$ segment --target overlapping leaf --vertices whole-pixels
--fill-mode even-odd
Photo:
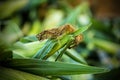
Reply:
[[[13,68],[20,70],[24,70],[23,71],[38,75],[43,75],[41,76],[49,75],[53,75],[51,76],[56,75],[68,75],[83,74],[92,74],[101,73],[109,71],[108,69],[104,68],[93,67],[91,66],[80,64],[72,64],[68,63],[56,62],[44,61],[32,59],[12,59],[14,60],[9,60],[6,65]]]

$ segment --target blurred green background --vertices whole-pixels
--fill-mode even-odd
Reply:
[[[86,61],[89,65],[97,66],[106,67],[111,69],[111,71],[106,73],[93,75],[92,74],[88,74],[76,75],[71,77],[70,80],[120,80],[120,75],[119,77],[120,71],[120,9],[119,11],[120,4],[119,6],[120,1],[118,0],[1,0],[0,3],[0,35],[1,45],[14,45],[16,46],[12,48],[14,54],[13,58],[21,58],[21,56],[25,58],[27,58],[31,57],[43,46],[45,42],[39,43],[35,36],[37,34],[44,30],[54,28],[63,25],[67,23],[71,24],[76,28],[80,28],[78,27],[89,25],[87,24],[92,23],[92,25],[87,31],[83,33],[84,39],[79,45],[73,48],[73,49],[76,53],[76,55],[81,55]],[[68,61],[69,58],[64,55],[63,56],[63,61]],[[53,55],[53,59],[51,57],[50,61],[54,59]],[[2,46],[0,50],[4,49],[3,48]],[[69,78],[67,79],[62,79],[65,80],[69,80]]]

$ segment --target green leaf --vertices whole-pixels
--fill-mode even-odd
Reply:
[[[8,68],[2,67],[0,65],[0,80],[48,80],[48,79],[35,75],[21,71]]]
[[[55,45],[50,51],[44,58],[45,59],[49,58],[49,57],[62,48],[66,45],[69,40],[73,40],[73,36],[71,35],[62,35],[64,36],[60,36],[58,39],[56,44]]]
[[[6,1],[1,1],[0,12],[0,19],[3,19],[9,17],[15,12],[21,9],[27,5],[29,1],[28,0],[24,1],[18,1],[8,0]],[[8,9],[9,9],[9,10],[8,11]]]
[[[88,29],[92,24],[92,23],[89,24],[83,27],[81,27],[76,31],[72,34],[75,36],[76,36],[82,33]]]
[[[46,41],[45,45],[41,48],[40,49],[33,57],[33,58],[42,59],[44,58],[42,57],[45,57],[52,49],[56,44],[56,40],[54,40],[50,39]]]
[[[15,47],[17,48],[14,48],[14,49],[13,52],[15,54],[26,57],[33,57],[31,56],[35,55],[36,52],[41,48],[42,48],[46,41],[46,40],[42,41],[36,41],[27,43],[23,43],[19,42],[15,43],[14,46]],[[16,58],[16,56],[12,56],[15,58]]]
[[[30,42],[37,41],[38,40],[35,35],[31,35],[31,36],[24,37],[20,39],[20,41],[25,43],[26,42]]]
[[[32,24],[31,29],[29,33],[27,34],[30,35],[35,35],[42,31],[43,29],[41,25],[41,22],[38,20],[34,20],[33,25]]]
[[[56,41],[53,41],[50,39],[46,42],[44,46],[39,50],[33,58],[37,58],[40,59],[38,58],[42,59],[46,59],[50,57],[50,56],[54,54],[63,47],[70,41],[68,40],[74,40],[74,37],[80,34],[86,30],[92,25],[90,23],[89,25],[82,27],[81,26],[78,30],[71,34],[68,34],[58,37],[58,39],[52,39]]]
[[[78,53],[73,49],[67,49],[65,54],[75,61],[83,64],[87,64],[87,63],[84,59],[80,54],[78,56]]]
[[[60,26],[65,24],[68,23],[74,25],[77,18],[80,13],[82,13],[87,4],[85,3],[79,5],[72,11],[71,12],[64,21],[59,24]]]
[[[57,62],[43,61],[35,59],[12,59],[14,60],[9,60],[8,63],[7,61],[5,65],[10,67],[13,68],[20,70],[24,70],[23,71],[38,75],[46,76],[47,75],[53,75],[51,76],[56,75],[68,75],[83,74],[94,74],[107,72],[110,70],[105,68],[100,68],[86,65],[80,64],[73,64],[67,63]]]
[[[19,38],[23,36],[23,34],[19,27],[16,23],[12,21],[10,21],[6,22],[6,23],[5,27],[6,26],[4,30],[3,30],[1,34],[2,34],[2,37],[4,41],[6,41],[7,44],[13,43],[14,42],[19,39]],[[0,35],[0,37],[1,37],[1,36]]]
[[[2,40],[3,38],[1,37],[1,35],[0,35],[0,62],[12,58],[11,44],[7,44],[5,40]],[[2,39],[1,39],[2,38]]]
[[[117,44],[113,42],[101,39],[98,38],[94,38],[92,39],[94,44],[102,49],[106,50],[108,52],[113,54],[118,53],[120,49],[120,45]]]
[[[71,44],[71,42],[74,40],[70,39],[72,40],[69,40],[65,46],[61,49],[59,50],[59,54],[55,61],[58,61],[56,60],[60,59],[67,49]]]

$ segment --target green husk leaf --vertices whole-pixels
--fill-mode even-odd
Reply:
[[[74,40],[74,37],[80,34],[86,30],[92,25],[90,24],[84,27],[80,27],[78,30],[71,34],[68,34],[58,37],[58,39],[54,39],[52,40],[50,39],[46,42],[44,46],[39,50],[33,58],[37,58],[40,59],[38,58],[43,59],[47,59],[48,58],[60,49],[66,45],[69,40]],[[55,40],[56,41],[52,41],[54,40]]]
[[[92,24],[92,23],[89,24],[83,27],[81,27],[76,31],[72,34],[75,36],[76,36],[82,33],[88,29]]]
[[[59,75],[68,75],[83,74],[94,74],[107,72],[110,70],[105,68],[100,68],[86,65],[82,64],[73,64],[67,63],[57,62],[43,61],[35,59],[11,59],[13,60],[9,60],[5,65],[10,67],[13,68],[20,70],[24,70],[23,71],[38,75],[46,76],[47,75],[52,75],[50,76]]]
[[[61,49],[59,50],[59,54],[55,61],[56,61],[61,58],[64,53],[71,44],[71,42],[74,40],[70,39],[72,40],[69,40],[65,46]]]
[[[0,65],[0,80],[44,80],[42,79],[47,80],[48,80],[48,79],[35,75],[21,71],[9,68],[1,67]]]
[[[41,48],[42,48],[46,41],[40,41],[42,42],[38,41],[33,41],[35,42],[24,43],[18,42],[14,44],[14,48],[15,47],[13,51],[13,57],[16,58],[18,57],[14,56],[14,53],[16,56],[16,54],[21,56],[28,57],[33,57],[33,54],[34,56],[36,52]],[[28,53],[29,53],[29,54],[28,55]]]
[[[44,58],[45,59],[49,58],[49,57],[59,50],[66,45],[68,41],[73,39],[72,35],[64,35],[60,37],[58,38],[60,39],[58,39],[56,44],[55,45],[50,51]]]
[[[33,57],[33,58],[42,59],[44,58],[42,57],[45,57],[47,53],[49,53],[55,45],[56,44],[56,40],[49,39],[48,41],[47,39],[47,41],[43,47],[41,48],[40,49]]]
[[[84,59],[80,54],[78,56],[78,53],[73,49],[67,49],[65,54],[75,61],[83,64],[87,64],[87,63]]]
[[[19,40],[24,43],[36,41],[38,40],[35,35],[31,35],[31,36],[24,37]]]

